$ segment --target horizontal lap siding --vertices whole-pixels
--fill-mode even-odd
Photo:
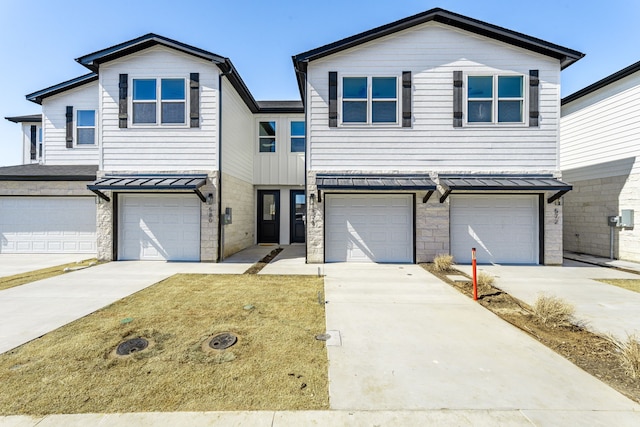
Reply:
[[[210,170],[217,169],[218,113],[218,80],[219,70],[214,64],[164,47],[155,47],[102,66],[100,74],[102,107],[103,167],[106,171],[127,170],[187,170],[191,169]],[[200,73],[200,128],[160,126],[154,128],[133,126],[131,122],[132,113],[130,100],[128,106],[129,124],[128,128],[118,128],[118,114],[119,74],[129,74],[129,98],[131,98],[133,88],[130,82],[134,78],[185,78],[187,85],[186,117],[188,122],[189,112],[188,88],[190,73]]]
[[[251,126],[253,122],[253,115],[246,105],[226,78],[223,78],[222,95],[223,151],[224,164],[222,168],[224,172],[251,184],[253,176],[253,146],[254,134]]]
[[[640,113],[640,73],[637,73],[609,86],[563,106],[563,116],[561,122],[561,144],[560,157],[562,170],[573,169],[608,162],[640,156],[640,147],[637,142],[637,136],[640,132],[640,122],[637,118]]]
[[[311,147],[310,169],[323,170],[349,169],[432,170],[449,170],[453,169],[519,171],[557,170],[557,149],[559,118],[559,64],[556,60],[434,23],[428,23],[335,55],[311,62],[309,67],[308,98]],[[453,70],[462,70],[466,73],[518,73],[528,76],[530,68],[540,70],[540,104],[541,120],[539,128],[498,126],[487,128],[453,128]],[[402,71],[412,71],[412,128],[366,128],[328,127],[328,71],[354,75],[401,75]],[[529,90],[525,87],[525,105]]]
[[[98,99],[98,83],[94,82],[45,99],[42,104],[43,120],[43,149],[44,161],[49,165],[97,165],[99,161],[99,144],[98,137],[100,128],[96,128],[96,141],[95,145],[76,146],[77,136],[74,128],[74,148],[66,148],[66,106],[73,106],[73,121],[76,122],[78,110],[99,110]],[[100,124],[96,116],[96,125]]]

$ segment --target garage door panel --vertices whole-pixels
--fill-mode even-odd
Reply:
[[[153,260],[198,261],[200,257],[200,201],[191,194],[164,195],[125,194],[121,196],[121,215],[123,219],[120,230],[119,259],[146,260]]]
[[[451,223],[450,227],[451,243],[451,252],[458,263],[471,263],[471,248],[475,247],[478,263],[519,263],[534,264],[538,262],[538,226],[537,195],[490,195],[485,196],[475,195],[456,195],[451,197],[450,213]]]
[[[94,197],[8,197],[0,197],[0,253],[84,253],[95,254],[97,249],[96,240],[96,206]]]
[[[413,262],[413,246],[412,195],[357,194],[333,195],[328,194],[326,198],[327,208],[326,213],[326,262],[344,261],[351,262]]]

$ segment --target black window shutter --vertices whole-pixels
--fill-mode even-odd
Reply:
[[[199,87],[199,73],[190,73],[190,128],[199,128]]]
[[[410,71],[403,71],[402,76],[402,127],[411,127],[412,115],[411,107],[412,103],[411,95],[412,93],[412,77]]]
[[[539,127],[539,70],[530,70],[529,73],[529,127]]]
[[[35,125],[31,125],[30,128],[30,159],[32,160],[36,160],[37,158],[37,128]]]
[[[67,106],[66,109],[66,148],[73,148],[73,106]]]
[[[338,83],[337,72],[329,72],[329,127],[337,127],[338,123],[338,117],[337,92]]]
[[[463,80],[462,71],[454,71],[453,74],[453,127],[462,127],[463,109]]]
[[[128,124],[128,74],[120,74],[119,77],[119,128],[127,128]]]

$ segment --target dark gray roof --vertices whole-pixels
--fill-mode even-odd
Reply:
[[[453,190],[480,190],[485,191],[524,190],[546,190],[550,191],[557,190],[571,190],[572,186],[559,180],[554,178],[550,175],[479,175],[439,175],[439,183],[444,187]]]
[[[302,101],[295,100],[275,101],[270,101],[257,101],[259,108],[259,113],[304,113],[304,107]]]
[[[40,114],[34,114],[32,115],[17,116],[11,117],[5,117],[5,119],[10,121],[14,123],[21,123],[25,122],[40,123],[42,122],[42,115]]]
[[[0,167],[0,181],[90,181],[95,180],[98,167],[97,165],[51,165],[28,164],[23,165]]]
[[[66,81],[44,89],[26,95],[26,99],[35,103],[41,104],[43,99],[57,94],[83,85],[98,80],[98,75],[93,72],[67,81]]]
[[[413,174],[409,175],[399,174],[380,175],[366,174],[318,174],[316,177],[316,184],[319,189],[368,190],[435,190],[437,185],[430,179],[429,175],[419,175]]]
[[[304,82],[307,63],[312,61],[359,45],[430,21],[434,21],[497,40],[525,49],[558,59],[562,70],[583,57],[583,53],[530,36],[439,8],[435,8],[430,10],[417,14],[323,46],[299,54],[292,57],[297,76],[300,92],[304,95]]]
[[[639,61],[594,83],[569,95],[562,99],[561,104],[563,105],[578,99],[595,91],[624,78],[637,72],[640,71],[640,61]]]
[[[137,174],[135,175],[107,175],[97,180],[86,187],[91,190],[188,190],[194,190],[200,188],[206,183],[207,174],[182,174],[178,175],[172,174]]]

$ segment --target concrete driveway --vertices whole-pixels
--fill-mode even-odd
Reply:
[[[0,277],[10,276],[40,269],[47,268],[88,259],[95,258],[95,256],[90,254],[0,254]]]
[[[326,264],[327,329],[340,331],[341,345],[328,345],[331,408],[341,410],[432,410],[445,408],[459,410],[518,410],[536,425],[563,425],[564,421],[571,421],[571,425],[598,425],[598,419],[605,425],[640,425],[640,406],[620,394],[437,279],[416,265]]]
[[[628,334],[640,333],[640,293],[627,290],[600,282],[593,279],[640,279],[640,275],[569,260],[565,260],[563,266],[523,266],[483,265],[478,267],[478,271],[485,271],[495,277],[495,285],[508,293],[532,306],[540,293],[560,297],[576,307],[576,319],[581,322],[585,322],[585,326],[595,332],[613,335],[619,339],[625,340]],[[461,270],[471,275],[471,266],[455,266]]]

